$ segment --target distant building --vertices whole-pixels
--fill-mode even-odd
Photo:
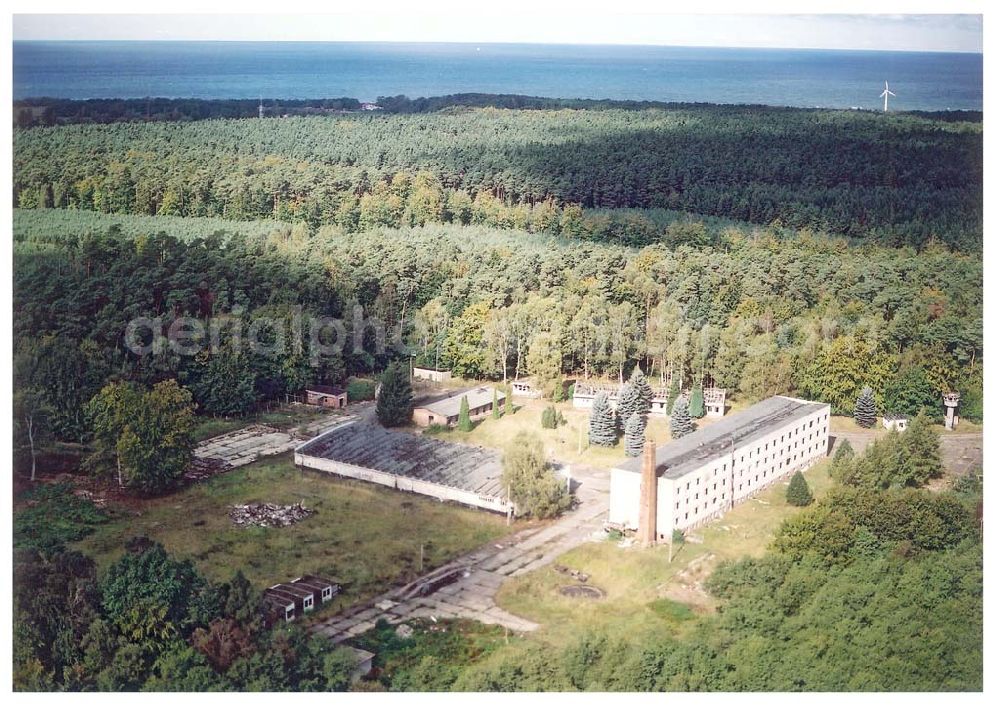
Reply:
[[[503,406],[506,396],[504,392],[493,387],[478,387],[414,408],[412,418],[414,423],[422,427],[434,424],[451,426],[457,424],[461,405],[461,401],[464,396],[468,399],[470,418],[474,420],[478,418],[482,418],[492,413],[495,394],[498,406]]]
[[[340,409],[346,406],[348,402],[347,392],[344,388],[321,385],[313,385],[305,388],[306,400],[307,404],[320,406],[328,408]]]
[[[669,539],[674,529],[691,529],[720,516],[740,502],[779,480],[810,466],[828,453],[830,405],[779,396],[775,396],[704,427],[684,437],[661,446],[643,456],[625,461],[611,470],[609,522],[624,528],[640,529],[651,543]]]
[[[902,432],[906,430],[910,420],[908,416],[897,414],[887,414],[882,418],[884,428],[888,430],[895,430]]]
[[[536,389],[531,381],[526,379],[512,381],[511,386],[512,395],[524,398],[539,398],[543,395],[540,390]]]
[[[600,393],[604,393],[613,409],[617,409],[618,399],[622,386],[618,384],[577,382],[573,389],[573,402],[574,408],[588,409],[592,407],[593,402]],[[704,399],[706,415],[711,418],[722,417],[725,412],[726,389],[709,388],[704,390]],[[669,387],[654,388],[649,410],[650,415],[661,417],[669,417],[671,413],[669,409],[670,397]]]
[[[451,380],[452,376],[451,372],[447,370],[442,370],[425,367],[413,367],[413,378],[417,379],[426,380],[437,382],[447,382]]]
[[[379,105],[374,103],[366,102],[362,102],[360,105],[361,110],[368,111],[378,111],[384,109]]]

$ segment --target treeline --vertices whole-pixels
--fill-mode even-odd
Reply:
[[[88,123],[102,124],[139,121],[188,121],[213,119],[254,118],[259,117],[259,107],[263,104],[266,116],[278,116],[288,113],[298,113],[361,110],[361,104],[357,99],[347,98],[278,100],[274,99],[214,99],[176,98],[143,98],[111,99],[99,98],[79,100],[46,97],[13,101],[13,111],[16,127],[46,126]]]
[[[691,106],[677,109],[537,110],[478,109],[403,115],[353,115],[256,120],[63,126],[15,131],[14,198],[20,207],[72,207],[118,214],[154,214],[304,221],[312,226],[339,224],[345,229],[444,222],[471,223],[476,203],[481,213],[476,223],[607,239],[638,244],[656,242],[662,234],[645,223],[582,224],[579,209],[663,208],[743,221],[825,231],[890,244],[925,244],[935,238],[959,249],[979,250],[982,237],[982,135],[980,123],[939,121],[913,116],[738,106]]]
[[[502,379],[557,371],[568,377],[621,376],[638,364],[656,381],[714,383],[747,400],[794,392],[831,403],[835,412],[850,414],[863,387],[872,386],[880,411],[889,404],[933,407],[944,390],[962,393],[961,415],[974,420],[982,415],[982,261],[935,248],[925,250],[860,248],[803,233],[791,239],[727,230],[718,248],[652,246],[640,250],[469,227],[431,227],[346,234],[338,228],[276,225],[269,235],[184,233],[181,220],[168,221],[175,234],[124,236],[116,226],[97,234],[90,214],[78,237],[54,236],[33,213],[30,228],[18,223],[14,276],[14,335],[20,386],[39,390],[51,404],[59,437],[78,440],[89,434],[83,407],[108,380],[124,378],[147,385],[173,378],[191,391],[201,413],[232,415],[311,383],[338,382],[348,375],[381,371],[390,360],[412,352],[418,362],[451,370],[462,377]],[[187,317],[225,322],[224,333],[264,317],[290,326],[301,316],[307,342],[312,315],[342,318],[348,345],[357,334],[365,346],[311,360],[308,351],[288,346],[276,353],[225,346],[194,356],[131,353],[123,342],[127,323],[137,317]],[[375,347],[377,332],[352,317],[356,305],[390,332],[401,324],[408,352]]]

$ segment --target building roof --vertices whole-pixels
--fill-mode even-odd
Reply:
[[[729,415],[686,436],[658,447],[656,458],[658,476],[674,479],[681,477],[734,448],[760,438],[796,419],[824,409],[828,404],[800,400],[782,396],[774,396],[743,410]],[[642,457],[630,459],[616,466],[620,470],[641,473]]]
[[[505,497],[501,483],[502,467],[499,454],[493,451],[385,429],[380,426],[358,422],[352,422],[333,429],[297,449],[300,453],[397,475],[422,480],[495,498]]]
[[[505,397],[504,392],[492,387],[479,387],[461,392],[440,400],[434,401],[418,407],[448,418],[459,415],[462,397],[467,397],[469,408],[474,409],[492,403],[495,390],[498,401],[503,401]]]
[[[346,389],[340,387],[321,385],[308,385],[305,390],[308,392],[312,392],[331,395],[342,395],[346,393]]]

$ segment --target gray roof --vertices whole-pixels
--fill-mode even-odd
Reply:
[[[500,479],[502,472],[500,455],[494,451],[437,440],[433,438],[388,430],[376,425],[355,422],[340,426],[304,445],[297,450],[303,454],[417,479],[496,498],[503,497]]]
[[[730,448],[739,447],[785,425],[790,421],[821,410],[829,404],[806,401],[775,395],[744,410],[729,415],[717,422],[703,427],[676,441],[672,441],[657,448],[657,475],[673,479],[680,477],[727,452]],[[640,457],[630,459],[616,466],[617,469],[641,473],[642,461]]]
[[[505,399],[505,393],[492,387],[480,387],[461,392],[446,398],[429,403],[418,407],[426,409],[433,413],[447,417],[458,416],[462,397],[467,396],[470,410],[492,403],[495,389],[499,403]]]

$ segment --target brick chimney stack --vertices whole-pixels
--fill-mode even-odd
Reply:
[[[647,547],[654,545],[657,540],[656,520],[657,514],[657,492],[658,480],[656,472],[656,443],[650,440],[646,440],[643,451],[643,462],[640,485],[639,519],[638,538],[640,546]]]

